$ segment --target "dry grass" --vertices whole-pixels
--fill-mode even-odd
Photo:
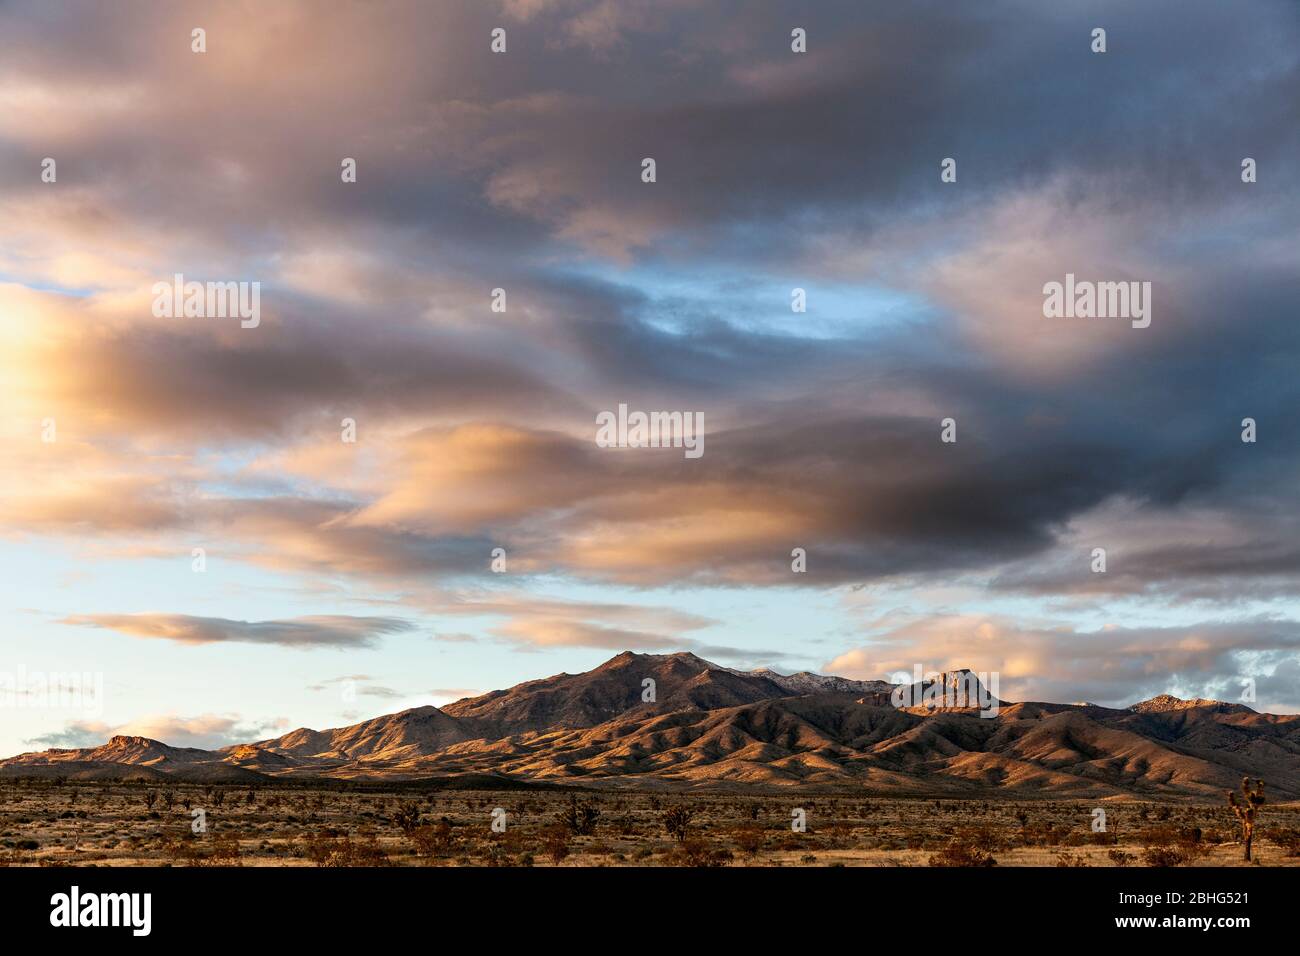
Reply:
[[[1106,803],[1108,833],[1091,832],[1093,804],[1050,801],[1023,802],[875,799],[855,796],[592,793],[439,791],[305,787],[224,787],[7,781],[0,784],[0,865],[173,866],[889,866],[1244,866],[1234,818],[1225,806],[1142,803]],[[1300,807],[1281,805],[1261,813],[1253,865],[1300,866]],[[191,833],[191,808],[207,812],[207,833]],[[492,810],[500,806],[508,812],[505,833],[491,831]],[[807,832],[791,831],[791,810],[806,810]]]

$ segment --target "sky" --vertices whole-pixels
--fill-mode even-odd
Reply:
[[[552,0],[389,2],[50,3],[8,0],[0,5],[0,685],[0,753],[97,744],[118,732],[207,747],[334,725],[595,666],[621,652],[692,652],[727,667],[818,671],[862,679],[960,667],[999,674],[1002,698],[1126,704],[1161,693],[1240,700],[1276,713],[1300,711],[1300,323],[1300,8],[1288,1],[907,3]],[[620,406],[702,415],[705,453],[597,444],[596,416]],[[1150,283],[1150,320],[1044,315],[1045,283],[1079,281]],[[154,286],[179,274],[194,282],[259,282],[261,318],[156,315]],[[53,701],[30,682],[40,674],[93,675],[102,693]]]

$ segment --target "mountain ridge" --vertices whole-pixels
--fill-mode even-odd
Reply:
[[[98,747],[46,750],[0,760],[0,776],[67,776],[245,782],[309,776],[361,780],[481,777],[620,788],[764,788],[865,789],[886,794],[986,795],[995,792],[1056,797],[1218,799],[1245,774],[1265,778],[1279,799],[1300,799],[1300,716],[1262,714],[1242,705],[1161,695],[1125,708],[1043,702],[998,702],[997,716],[981,717],[977,709],[906,695],[937,691],[973,676],[967,670],[950,671],[932,683],[897,685],[802,672],[785,676],[769,669],[738,672],[690,654],[651,655],[626,652],[582,674],[557,674],[439,707],[425,705],[326,731],[300,727],[280,736],[211,750],[173,746],[141,736],[117,735]],[[898,689],[907,704],[899,708],[891,698]]]

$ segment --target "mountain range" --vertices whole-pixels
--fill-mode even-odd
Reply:
[[[1161,696],[1121,709],[1082,704],[1000,701],[995,717],[959,707],[896,707],[890,697],[896,685],[806,673],[732,670],[690,654],[644,655],[627,652],[586,673],[555,675],[446,705],[413,708],[335,730],[297,729],[279,737],[210,750],[175,747],[145,737],[115,736],[102,746],[26,753],[0,762],[0,776],[82,779],[146,779],[249,784],[280,778],[326,778],[354,780],[478,779],[637,789],[807,789],[912,795],[1219,800],[1246,775],[1266,779],[1273,800],[1300,800],[1300,715],[1270,715],[1239,704]],[[653,680],[654,700],[643,700],[647,678]]]

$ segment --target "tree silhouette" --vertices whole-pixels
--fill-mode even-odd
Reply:
[[[1239,803],[1233,791],[1227,791],[1228,802],[1241,825],[1244,848],[1244,858],[1247,862],[1251,861],[1251,852],[1257,811],[1265,804],[1264,781],[1258,779],[1256,789],[1250,790],[1249,778],[1243,777],[1241,788],[1245,803]]]

